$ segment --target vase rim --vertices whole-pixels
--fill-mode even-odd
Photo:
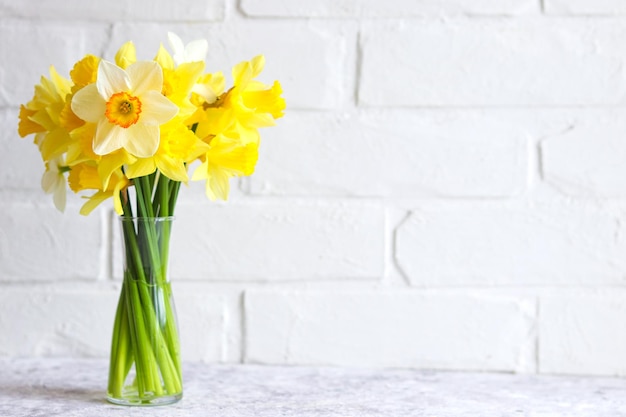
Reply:
[[[118,216],[119,220],[123,222],[128,221],[134,222],[139,221],[147,221],[154,222],[171,221],[175,219],[175,216],[156,216],[152,217],[140,216],[134,216],[128,217],[122,216]]]

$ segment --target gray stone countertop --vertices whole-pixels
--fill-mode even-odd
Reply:
[[[219,417],[340,416],[345,417],[378,416],[392,417],[415,416],[441,417],[454,416],[530,416],[534,417],[561,416],[617,417],[626,415],[626,379],[610,378],[546,376],[405,370],[354,369],[350,368],[188,364],[184,366],[184,397],[178,404],[158,407],[125,407],[109,404],[104,399],[107,380],[107,361],[86,359],[0,359],[0,416],[50,417],[55,416],[214,416]]]

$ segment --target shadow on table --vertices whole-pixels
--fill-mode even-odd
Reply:
[[[106,398],[106,392],[102,390],[84,389],[72,387],[58,387],[42,385],[8,385],[0,384],[0,398],[6,397],[14,399],[21,399],[31,401],[35,401],[39,400],[48,402],[52,400],[61,400],[65,402],[98,403],[107,403]]]

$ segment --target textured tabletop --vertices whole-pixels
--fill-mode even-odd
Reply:
[[[122,407],[109,404],[104,400],[108,362],[101,360],[39,359],[0,359],[0,416],[65,416],[242,416],[267,417],[290,416],[386,416],[391,417],[414,416],[534,416],[566,416],[613,417],[626,416],[626,379],[542,376],[401,370],[376,370],[333,368],[258,366],[252,365],[221,366],[189,363],[184,367],[185,389],[183,400],[175,405],[149,408]]]

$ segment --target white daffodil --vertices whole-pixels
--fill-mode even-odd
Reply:
[[[142,158],[153,156],[159,147],[160,126],[174,117],[178,112],[178,107],[162,94],[163,82],[163,73],[161,67],[154,61],[140,61],[128,66],[125,70],[110,62],[102,60],[99,65],[96,82],[88,85],[74,95],[71,106],[76,115],[87,122],[98,123],[93,142],[93,151],[99,155],[106,155],[122,148],[137,157]]]
[[[66,182],[64,174],[66,172],[70,169],[64,165],[63,157],[58,157],[46,162],[46,169],[42,177],[41,184],[43,190],[48,194],[52,194],[55,206],[59,211],[63,212],[66,206]]]
[[[208,51],[208,42],[204,39],[194,40],[185,45],[180,37],[171,32],[168,32],[168,39],[173,52],[173,59],[176,65],[179,65],[184,63],[204,61]]]

